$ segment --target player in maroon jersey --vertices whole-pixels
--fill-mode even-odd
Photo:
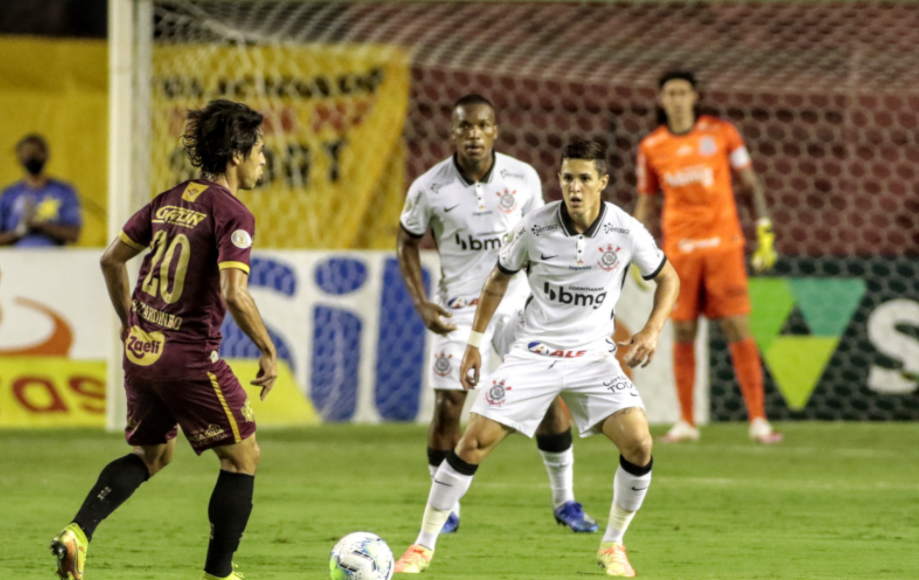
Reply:
[[[256,427],[247,394],[226,363],[219,358],[220,329],[227,309],[261,352],[258,375],[250,384],[260,387],[262,400],[269,393],[277,375],[275,350],[248,289],[250,253],[255,232],[253,215],[236,197],[236,191],[254,188],[265,166],[261,128],[263,116],[240,103],[216,99],[200,110],[189,111],[184,143],[192,164],[201,168],[201,178],[185,182],[160,195],[133,216],[100,260],[109,295],[122,326],[127,414],[126,438],[134,451],[106,466],[71,524],[53,539],[51,548],[58,561],[58,575],[65,580],[82,580],[87,547],[98,524],[128,499],[139,486],[171,461],[178,424],[197,453],[213,448],[222,467],[208,509],[211,532],[203,579],[238,579],[231,562],[251,512],[254,477],[260,453],[255,436]],[[125,263],[148,248],[133,295],[129,294],[129,280]]]

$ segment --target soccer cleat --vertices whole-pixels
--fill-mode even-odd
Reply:
[[[232,564],[233,570],[229,576],[223,578],[212,575],[206,572],[203,573],[202,580],[243,580],[244,578],[243,574],[238,571],[238,566],[234,563]]]
[[[767,419],[763,418],[757,418],[750,423],[749,432],[750,438],[754,441],[761,444],[774,444],[782,442],[783,438],[783,434],[774,431]]]
[[[610,576],[627,577],[635,577],[636,573],[629,562],[626,554],[626,550],[623,544],[618,542],[605,542],[600,545],[597,555],[598,564],[605,569],[606,575]]]
[[[84,565],[89,543],[82,529],[75,523],[71,523],[62,530],[52,541],[50,548],[52,554],[57,560],[57,574],[63,580],[83,580]]]
[[[580,503],[573,501],[569,501],[558,508],[554,510],[554,516],[557,523],[569,527],[573,532],[586,533],[592,533],[598,531],[598,526],[595,520],[586,514],[584,512]]]
[[[455,512],[451,512],[440,533],[443,534],[452,533],[458,531],[460,523],[459,517]]]
[[[409,547],[409,548],[395,564],[394,573],[406,573],[415,574],[420,573],[427,569],[430,565],[434,552],[420,545],[416,544]]]
[[[661,441],[667,443],[676,443],[688,441],[698,441],[700,437],[700,433],[698,428],[681,419],[679,419],[668,432],[668,433],[660,438]]]

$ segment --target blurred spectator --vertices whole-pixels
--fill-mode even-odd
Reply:
[[[30,134],[21,139],[16,147],[16,155],[25,172],[22,180],[6,188],[0,195],[0,245],[11,245],[19,247],[42,247],[62,245],[76,242],[80,233],[82,222],[80,205],[76,191],[70,185],[48,177],[43,171],[49,157],[49,148],[45,138],[36,134]]]

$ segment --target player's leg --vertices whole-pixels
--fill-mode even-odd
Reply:
[[[430,565],[438,536],[443,528],[454,507],[466,493],[471,485],[473,477],[480,464],[495,447],[510,433],[512,429],[486,417],[473,413],[465,432],[454,450],[449,453],[434,475],[422,522],[421,530],[415,542],[395,564],[395,573],[420,573]]]
[[[446,336],[435,335],[432,340],[433,359],[428,370],[428,380],[430,387],[434,389],[434,411],[428,434],[427,451],[429,475],[432,477],[450,451],[454,449],[461,436],[460,420],[468,392],[463,390],[459,380],[459,367],[466,347],[465,342],[470,330],[475,307],[455,310],[452,321],[458,328]],[[448,519],[442,533],[451,533],[458,530],[460,521],[460,506],[457,505]]]
[[[661,439],[666,442],[696,441],[699,437],[699,432],[695,425],[694,412],[694,387],[696,370],[694,345],[698,327],[697,320],[699,315],[703,272],[703,262],[699,256],[690,255],[678,256],[671,260],[680,277],[681,285],[679,295],[671,317],[674,325],[674,340],[673,363],[678,402],[680,407],[680,418],[670,431]]]
[[[620,452],[620,463],[614,478],[614,495],[607,527],[598,554],[598,559],[609,576],[635,577],[635,572],[628,560],[623,542],[624,535],[636,512],[640,509],[651,482],[652,454],[652,441],[643,407],[629,407],[616,412],[605,420],[602,426],[603,433],[616,445]]]
[[[706,299],[705,311],[708,318],[716,321],[724,334],[728,343],[736,376],[747,407],[751,438],[760,443],[776,443],[781,441],[781,435],[773,431],[766,418],[764,406],[764,390],[762,365],[757,346],[750,329],[748,317],[751,309],[743,250],[739,248],[710,255],[705,285]]]
[[[221,360],[212,365],[209,372],[196,373],[189,380],[171,383],[160,388],[160,394],[171,408],[194,451],[199,455],[212,449],[220,461],[220,471],[208,505],[208,514],[211,530],[203,576],[205,580],[237,580],[232,561],[251,514],[255,475],[260,457],[260,451],[255,437],[256,423],[246,392],[225,361]]]
[[[574,459],[570,417],[566,406],[560,397],[556,396],[536,431],[537,445],[549,475],[555,520],[560,524],[567,526],[575,532],[595,532],[599,529],[594,519],[584,513],[582,505],[575,501],[573,486],[573,469]]]
[[[217,579],[234,578],[232,561],[248,522],[253,506],[252,502],[255,476],[260,457],[260,451],[254,433],[240,442],[212,448],[220,460],[220,472],[208,506],[208,515],[211,526],[211,534],[204,569],[206,580]]]
[[[52,540],[51,551],[57,561],[58,575],[65,580],[79,580],[83,577],[85,560],[89,545],[99,524],[119,507],[146,481],[171,461],[177,432],[175,419],[150,385],[137,381],[126,380],[125,384],[128,406],[126,436],[128,443],[134,446],[132,452],[109,463],[101,472],[95,484],[89,492],[73,520]]]

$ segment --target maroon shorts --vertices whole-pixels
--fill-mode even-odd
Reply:
[[[126,438],[129,445],[140,446],[163,444],[174,438],[179,424],[195,452],[200,454],[207,449],[241,442],[255,433],[256,426],[247,394],[226,362],[220,360],[207,371],[190,371],[185,379],[157,380],[132,376],[125,380],[127,399],[127,417]]]

